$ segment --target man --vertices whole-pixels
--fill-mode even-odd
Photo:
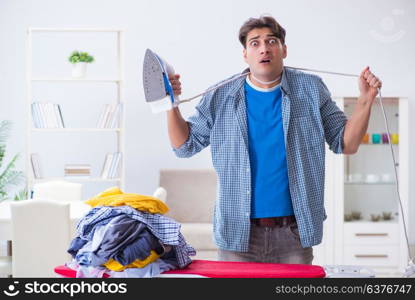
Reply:
[[[219,260],[311,264],[313,259],[312,246],[321,243],[323,222],[326,218],[324,207],[324,171],[325,141],[335,153],[354,154],[367,130],[371,107],[382,83],[366,66],[359,78],[360,93],[355,110],[349,120],[331,99],[330,94],[322,80],[317,76],[285,68],[282,63],[287,54],[285,42],[285,30],[271,16],[263,16],[258,19],[251,18],[240,28],[239,39],[243,46],[243,58],[249,66],[249,75],[237,79],[205,95],[196,108],[196,114],[185,121],[176,107],[167,113],[169,137],[175,154],[180,157],[190,157],[210,145],[213,165],[218,175],[219,198],[216,203],[214,217],[214,240],[219,248]],[[179,74],[170,78],[176,95],[181,93]]]

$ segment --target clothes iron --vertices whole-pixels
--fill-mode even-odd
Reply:
[[[178,97],[173,94],[173,89],[169,80],[169,75],[174,75],[174,70],[172,66],[168,64],[165,60],[149,49],[147,49],[145,54],[143,66],[143,83],[146,102],[149,103],[153,113],[156,113],[169,110],[178,105]]]
[[[149,104],[153,113],[158,113],[163,111],[167,111],[175,107],[184,102],[188,102],[211,91],[216,89],[225,84],[248,74],[250,72],[243,73],[228,80],[224,81],[197,95],[187,99],[179,100],[179,97],[174,95],[172,87],[168,77],[175,74],[174,68],[158,55],[150,49],[147,49],[145,55],[143,65],[143,83],[146,102]]]

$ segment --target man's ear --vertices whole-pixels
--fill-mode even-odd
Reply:
[[[243,50],[243,57],[245,61],[246,63],[247,61],[247,51],[245,47]]]
[[[287,47],[285,43],[282,47],[283,47],[283,53],[282,57],[284,60],[287,56]]]

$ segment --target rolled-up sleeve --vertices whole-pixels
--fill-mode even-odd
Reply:
[[[212,101],[214,93],[209,93],[204,96],[200,102],[196,107],[196,112],[187,121],[189,128],[189,135],[187,140],[181,146],[177,148],[173,148],[174,153],[178,157],[185,158],[190,157],[202,150],[210,144],[210,135],[213,124],[213,114],[214,116]]]
[[[343,111],[340,109],[332,99],[329,91],[323,81],[319,78],[320,85],[319,89],[320,95],[320,112],[323,124],[326,142],[328,143],[330,149],[335,153],[343,153],[344,143],[344,139],[343,139],[345,127],[347,120],[347,118]]]

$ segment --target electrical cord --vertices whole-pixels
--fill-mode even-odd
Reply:
[[[409,240],[403,207],[401,198],[400,193],[397,166],[394,149],[390,140],[390,133],[387,116],[384,109],[382,96],[380,87],[378,90],[378,102],[381,108],[382,114],[384,119],[385,127],[387,134],[387,139],[390,146],[391,153],[393,162],[394,171],[396,183],[396,189],[402,220],[406,242],[408,253],[409,260],[408,265],[405,271],[405,276],[408,277],[415,274],[415,267],[413,259],[411,256],[411,252]]]
[[[182,103],[189,102],[211,91],[215,90],[220,87],[239,78],[250,74],[251,72],[247,71],[249,72],[242,73],[234,77],[224,81],[206,90],[205,91],[194,96],[186,99],[180,100],[177,101],[177,105]],[[306,71],[323,73],[335,75],[354,77],[358,77],[360,76],[354,74],[342,73],[327,71],[317,70],[313,69],[299,68],[295,67],[285,66],[285,68],[288,68],[298,70]]]

